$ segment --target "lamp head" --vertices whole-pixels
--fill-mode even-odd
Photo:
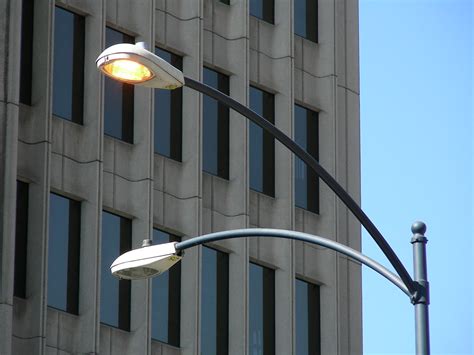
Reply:
[[[184,77],[182,72],[161,58],[139,45],[121,43],[110,47],[104,50],[96,60],[97,68],[106,75],[116,80],[131,84],[139,85],[153,88],[174,89],[184,85]]]
[[[157,245],[144,247],[132,250],[121,255],[113,262],[110,268],[113,275],[123,279],[128,279],[133,280],[154,277],[166,271],[179,261],[182,257],[178,255],[175,246],[176,242],[171,242]]]

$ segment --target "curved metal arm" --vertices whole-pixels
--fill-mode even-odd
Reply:
[[[369,267],[384,277],[402,291],[410,298],[412,297],[408,289],[399,277],[374,260],[368,257],[354,249],[340,243],[321,237],[305,233],[293,231],[276,229],[257,228],[255,229],[242,229],[218,232],[191,238],[185,241],[177,243],[175,247],[177,251],[181,251],[202,244],[221,240],[246,237],[273,237],[297,240],[322,246],[343,254]]]
[[[385,255],[398,274],[409,291],[413,296],[416,292],[416,285],[408,272],[388,243],[372,222],[359,206],[337,181],[308,153],[285,134],[261,116],[235,100],[215,89],[191,78],[185,77],[185,86],[189,87],[207,95],[215,99],[226,106],[240,113],[265,130],[307,164],[329,187],[342,201],[364,227]]]

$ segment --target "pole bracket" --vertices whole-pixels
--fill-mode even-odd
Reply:
[[[419,280],[421,281],[414,281],[415,289],[416,289],[415,293],[411,296],[411,302],[413,305],[420,304],[424,304],[429,305],[430,303],[429,288],[429,282],[424,280]]]

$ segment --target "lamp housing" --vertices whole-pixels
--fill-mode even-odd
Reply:
[[[158,56],[139,45],[125,43],[114,45],[104,50],[99,56],[96,61],[97,68],[106,75],[116,80],[131,84],[154,88],[168,89],[171,90],[180,87],[184,85],[184,77],[182,72]]]
[[[113,262],[110,268],[113,275],[123,279],[135,280],[140,279],[154,277],[166,271],[176,263],[181,260],[182,257],[178,255],[175,246],[176,242],[171,242],[141,248],[132,250],[121,255]]]

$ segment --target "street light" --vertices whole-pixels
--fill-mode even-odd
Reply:
[[[398,275],[389,276],[382,266],[353,249],[350,256],[375,270],[395,284],[407,294],[415,309],[416,354],[430,354],[428,309],[429,303],[429,284],[427,280],[425,225],[421,222],[415,222],[412,227],[413,237],[414,281],[391,247],[373,223],[360,207],[336,180],[306,151],[284,133],[264,118],[235,100],[215,89],[198,81],[184,76],[182,72],[146,49],[143,41],[135,44],[119,44],[108,48],[100,54],[96,62],[98,69],[111,78],[128,83],[153,88],[172,89],[185,86],[207,95],[241,114],[262,128],[277,140],[288,148],[321,178],[355,216],[386,256]],[[163,254],[160,249],[156,255],[146,250],[151,247],[138,249],[120,256],[112,265],[112,272],[121,278],[139,278],[150,277],[164,271],[163,267],[167,265],[170,257],[180,257],[180,251],[192,246],[216,240],[240,237],[259,236],[266,229],[245,229],[225,232],[192,238],[180,243],[174,244],[175,251],[170,254]],[[273,230],[267,236],[298,239],[297,232]],[[337,243],[325,246],[347,255],[347,247]],[[310,238],[306,235],[307,241],[314,244],[323,245],[325,238],[317,237]],[[154,258],[158,259],[149,264],[151,270],[147,270],[147,261]],[[127,260],[129,267],[119,264],[119,260]],[[166,252],[172,251],[171,246],[166,246]],[[133,263],[137,263],[138,267],[133,267]]]

